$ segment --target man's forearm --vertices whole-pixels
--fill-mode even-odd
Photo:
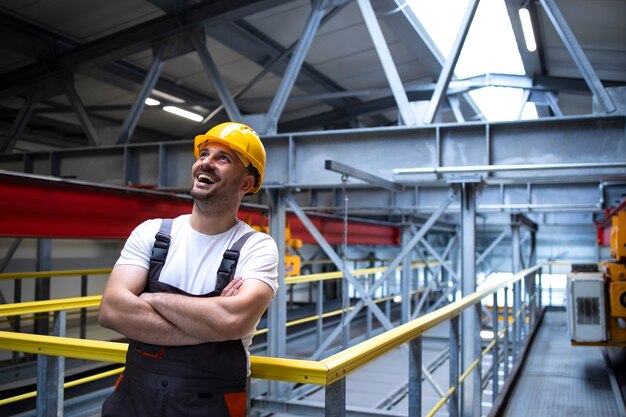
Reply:
[[[142,294],[141,298],[149,303],[155,311],[174,326],[187,334],[193,335],[207,342],[230,340],[227,318],[227,314],[222,311],[218,304],[225,298],[221,297],[203,298],[190,297],[182,295],[166,293],[152,293],[148,294]]]
[[[146,343],[168,346],[187,345],[200,344],[202,341],[186,333],[162,316],[149,304],[137,297],[131,294],[113,305],[109,305],[101,307],[101,317],[100,321],[102,325],[118,332],[129,338]]]

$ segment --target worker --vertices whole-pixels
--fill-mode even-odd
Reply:
[[[256,132],[244,124],[229,122],[216,126],[203,135],[195,136],[194,152],[197,159],[192,167],[192,213],[168,220],[156,219],[148,220],[136,227],[126,242],[105,286],[99,314],[99,323],[130,338],[125,370],[116,383],[115,391],[103,403],[102,416],[201,416],[233,417],[246,415],[246,383],[250,373],[248,349],[257,324],[277,291],[278,250],[270,235],[257,232],[236,217],[243,195],[258,192],[263,179],[266,157],[264,148]]]

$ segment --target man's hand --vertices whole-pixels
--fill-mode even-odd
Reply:
[[[237,295],[238,292],[243,283],[243,279],[240,277],[236,277],[224,288],[220,296],[225,297]]]

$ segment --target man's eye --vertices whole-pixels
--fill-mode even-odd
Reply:
[[[199,158],[206,158],[208,156],[208,152],[206,151],[201,151],[199,154]]]

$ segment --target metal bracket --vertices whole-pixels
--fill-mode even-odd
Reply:
[[[333,160],[325,160],[325,169],[365,181],[371,184],[380,186],[391,191],[402,191],[403,187],[402,185],[368,173]]]

